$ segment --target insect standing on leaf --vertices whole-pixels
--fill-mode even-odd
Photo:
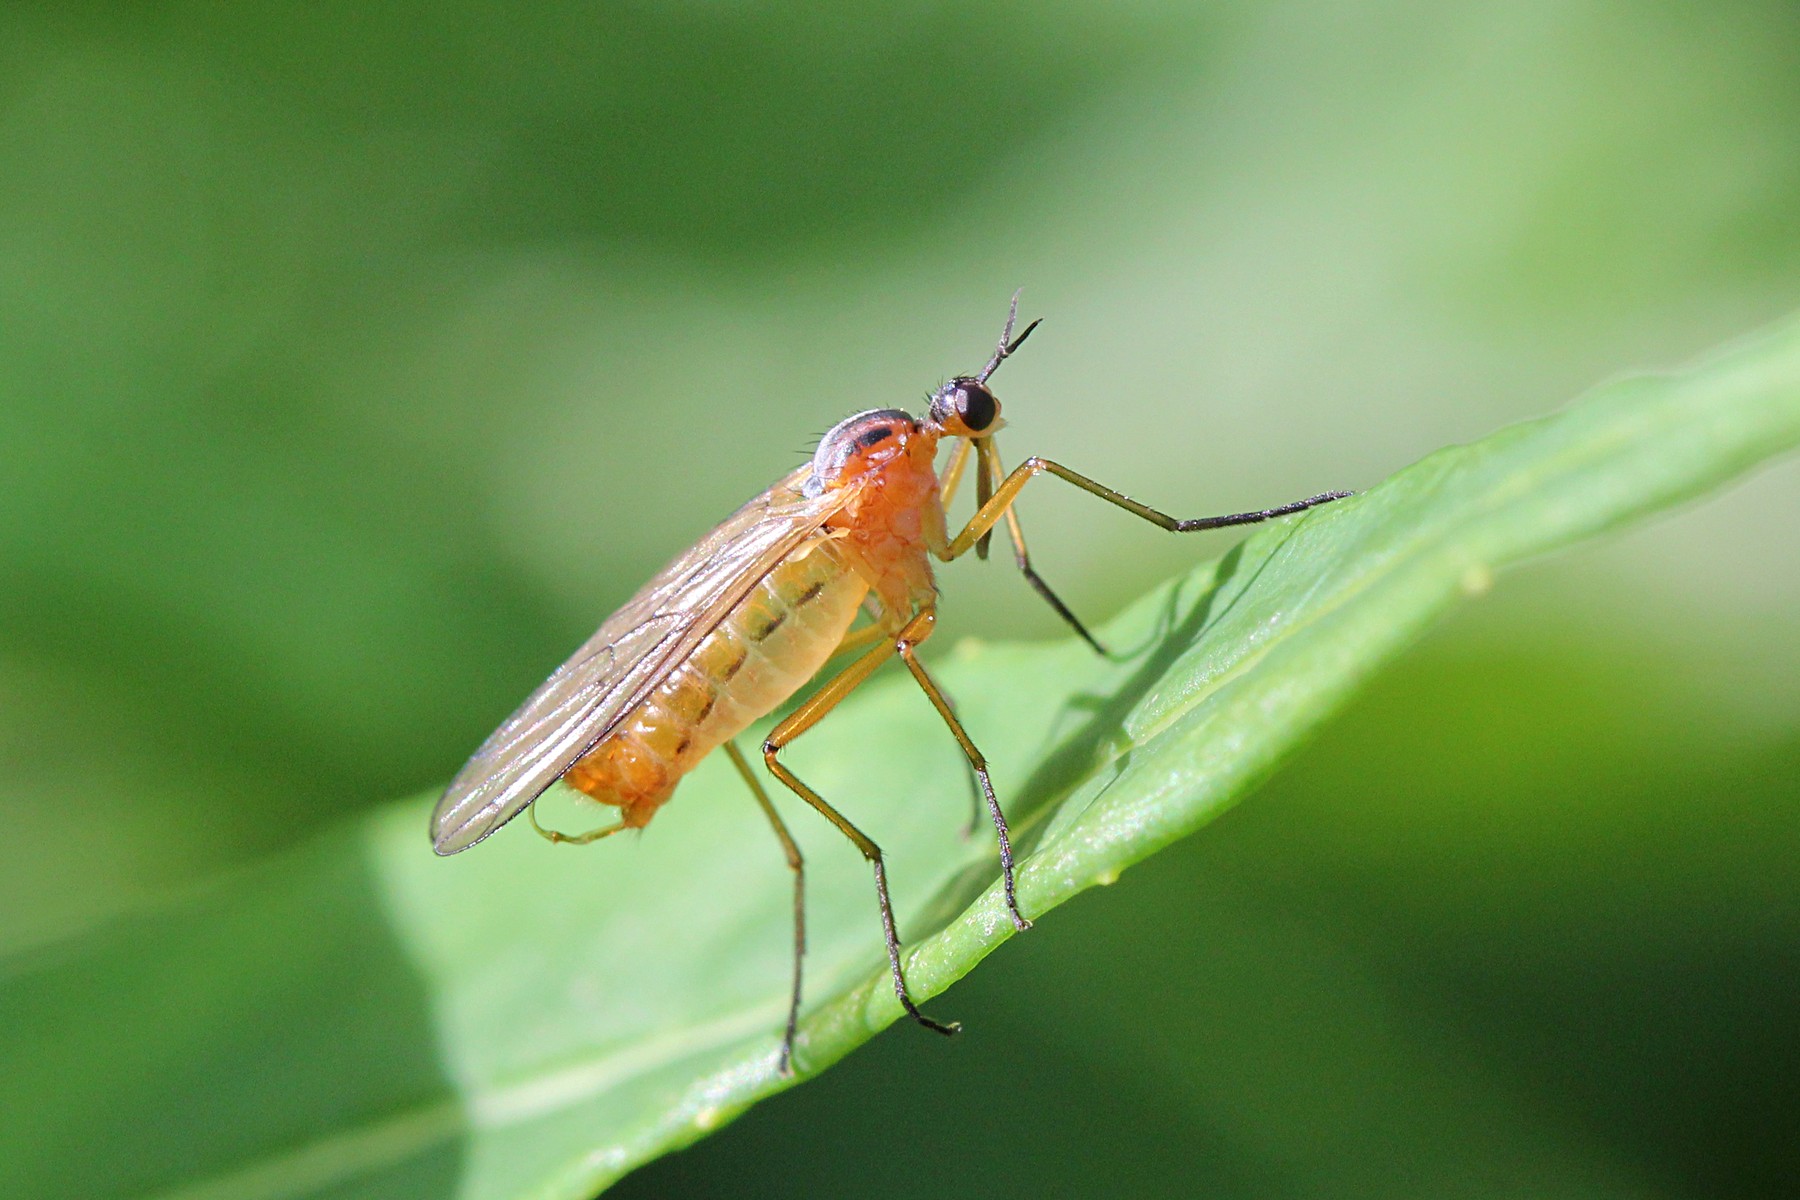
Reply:
[[[791,1074],[805,949],[803,861],[799,849],[745,756],[731,739],[794,695],[839,652],[862,651],[775,727],[760,747],[768,771],[845,835],[871,864],[893,988],[906,1013],[925,1027],[948,1035],[958,1028],[925,1016],[908,996],[882,852],[876,843],[781,761],[781,750],[818,723],[891,657],[898,657],[925,693],[965,755],[996,832],[1006,907],[1018,931],[1031,926],[1018,904],[1008,825],[980,751],[916,653],[935,625],[938,596],[931,560],[952,561],[972,549],[985,558],[990,531],[1003,520],[1024,577],[1091,647],[1104,649],[1031,567],[1014,503],[1027,481],[1046,472],[1172,532],[1185,532],[1256,523],[1307,509],[1350,493],[1329,492],[1270,509],[1179,521],[1046,459],[1033,457],[1004,474],[993,436],[1004,424],[989,379],[1037,327],[1037,321],[1015,337],[1016,294],[998,348],[979,374],[955,377],[934,392],[922,417],[882,408],[852,415],[825,433],[810,463],[784,477],[659,572],[482,744],[439,799],[430,824],[434,850],[442,856],[464,851],[516,816],[558,780],[619,813],[616,822],[573,835],[533,826],[552,843],[583,844],[648,824],[683,776],[722,744],[782,843],[794,880],[793,976],[779,1068]],[[958,534],[949,536],[945,514],[974,450],[978,510]],[[940,474],[934,461],[945,438],[956,444]],[[867,624],[851,629],[860,610],[869,613]]]

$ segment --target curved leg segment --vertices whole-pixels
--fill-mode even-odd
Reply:
[[[1017,904],[1014,863],[1008,826],[990,779],[985,758],[967,734],[944,693],[934,682],[916,656],[916,641],[907,639],[904,634],[895,647],[914,678],[955,737],[978,781],[997,834],[1002,869],[1005,900],[1015,929],[1022,931],[1031,928],[1031,923],[1021,912]],[[932,616],[931,610],[927,609],[920,616]],[[907,629],[918,623],[917,617]]]
[[[586,845],[631,827],[624,821],[576,834],[566,834],[556,830],[546,828],[540,824],[536,815],[536,801],[534,800],[526,809],[529,821],[538,834],[553,844]]]

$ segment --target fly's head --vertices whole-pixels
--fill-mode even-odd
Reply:
[[[955,377],[931,394],[928,410],[921,423],[927,429],[940,435],[972,439],[980,449],[983,441],[1003,427],[998,401],[987,382],[1001,364],[1021,347],[1040,322],[1032,321],[1017,337],[1013,336],[1019,297],[1015,292],[1003,331],[994,354],[979,373]]]
[[[814,455],[811,473],[802,488],[810,497],[854,483],[859,485],[909,474],[932,478],[931,461],[942,437],[971,439],[986,464],[994,453],[990,438],[1006,423],[1001,419],[999,402],[987,383],[992,373],[1024,343],[1039,322],[1034,321],[1014,338],[1013,333],[1019,295],[1015,293],[1004,330],[993,356],[979,373],[954,377],[931,394],[926,412],[918,419],[896,409],[874,409],[847,418],[825,434]],[[986,469],[978,477],[978,486],[985,491]]]
[[[983,380],[975,377],[958,377],[938,388],[931,397],[924,423],[943,436],[977,439],[989,436],[1003,426],[998,400]]]

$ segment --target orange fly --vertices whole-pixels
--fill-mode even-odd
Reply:
[[[522,812],[558,780],[619,812],[616,822],[574,835],[535,826],[552,843],[583,844],[647,824],[699,761],[722,744],[774,829],[794,876],[793,978],[779,1068],[790,1073],[799,1010],[805,937],[803,864],[799,849],[745,757],[731,739],[796,693],[839,651],[866,648],[771,731],[760,748],[768,771],[850,839],[872,866],[892,985],[910,1017],[941,1034],[957,1030],[923,1014],[908,996],[881,848],[791,771],[779,755],[895,655],[927,695],[965,755],[995,828],[1006,904],[1017,930],[1031,927],[1017,902],[1009,830],[982,755],[916,653],[935,625],[938,593],[931,560],[951,561],[973,548],[984,558],[991,529],[1003,520],[1025,578],[1094,650],[1106,652],[1031,567],[1013,502],[1029,479],[1047,472],[1169,531],[1184,532],[1255,523],[1297,512],[1350,494],[1333,491],[1271,509],[1177,521],[1047,459],[1032,457],[1004,475],[992,436],[1004,425],[989,379],[1038,324],[1013,337],[1017,295],[997,349],[980,373],[954,378],[934,392],[922,417],[884,408],[851,415],[825,434],[810,463],[781,479],[659,572],[487,739],[450,784],[435,808],[430,831],[438,855],[464,851]],[[974,449],[979,509],[961,532],[949,537],[945,514]],[[956,443],[941,473],[933,465],[945,438]],[[859,610],[869,612],[869,622],[852,631]]]

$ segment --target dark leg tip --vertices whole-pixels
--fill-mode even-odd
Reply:
[[[909,1001],[905,1001],[905,1006],[909,1014],[917,1023],[930,1030],[944,1036],[953,1036],[962,1030],[961,1022],[941,1023],[927,1016]]]

